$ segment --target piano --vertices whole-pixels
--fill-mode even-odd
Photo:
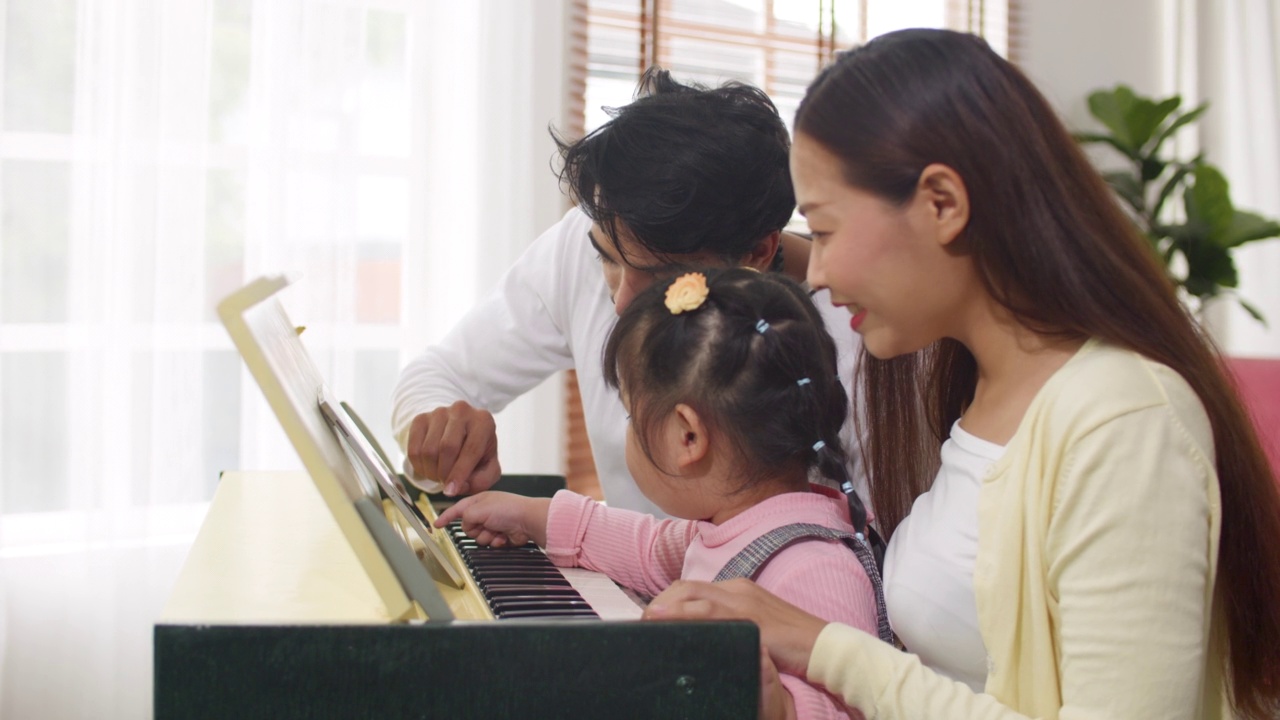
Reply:
[[[225,472],[153,635],[154,711],[155,718],[511,718],[738,718],[756,715],[759,689],[759,630],[747,622],[640,622],[636,600],[597,572],[554,568],[537,546],[497,549],[478,547],[456,529],[425,530],[413,520],[434,520],[436,509],[429,497],[402,483],[389,493],[360,472],[361,462],[324,418],[323,383],[274,295],[287,284],[277,277],[257,280],[219,305],[223,321],[307,470],[287,472]],[[521,492],[538,485],[537,478],[503,478]]]

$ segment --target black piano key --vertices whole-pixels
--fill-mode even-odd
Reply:
[[[564,580],[541,578],[525,580],[506,578],[479,578],[475,580],[482,590],[486,590],[490,587],[503,587],[514,588],[519,587],[528,588],[530,592],[535,592],[541,588],[553,588],[563,590],[573,589],[571,584]]]
[[[499,582],[497,583],[485,583],[485,592],[517,592],[526,593],[559,592],[580,594],[573,585],[551,585],[543,583],[523,583]]]
[[[468,558],[466,564],[470,567],[477,570],[488,570],[496,572],[507,571],[524,571],[546,573],[561,574],[560,569],[549,563],[535,561],[525,562],[513,562],[509,560],[491,559],[480,559]]]
[[[573,599],[582,597],[577,591],[571,588],[561,588],[543,587],[533,588],[525,587],[505,588],[490,586],[485,591],[486,597],[494,601],[501,599],[539,599],[543,598],[556,599]]]
[[[491,565],[483,563],[468,563],[468,567],[475,573],[482,573],[495,574],[508,573],[528,575],[548,575],[562,577],[563,575],[558,568],[549,565],[543,566],[532,564],[521,565],[501,564]]]
[[[589,604],[581,600],[576,601],[560,599],[548,599],[520,600],[498,599],[490,605],[495,612],[502,612],[526,609],[563,610],[591,610]]]
[[[513,574],[493,574],[477,576],[473,574],[477,583],[482,585],[501,584],[547,585],[565,587],[572,587],[570,583],[562,576],[546,575],[533,576]]]
[[[548,617],[599,617],[590,607],[560,607],[550,606],[536,607],[494,608],[492,612],[497,618],[502,619]]]
[[[523,548],[505,548],[477,547],[475,548],[465,548],[461,551],[466,557],[489,561],[532,562],[543,562],[550,563],[550,559],[538,548],[527,549]]]
[[[487,562],[483,561],[477,562],[467,561],[466,564],[468,568],[476,572],[483,572],[498,573],[507,572],[533,574],[548,574],[562,576],[561,570],[553,565],[533,563]]]
[[[541,552],[541,548],[535,543],[529,543],[518,545],[505,544],[503,545],[481,544],[474,539],[467,537],[455,539],[456,544],[467,545],[474,545],[479,548],[501,551],[526,550],[531,550]]]
[[[526,578],[545,577],[562,578],[563,574],[553,567],[546,568],[532,567],[515,567],[505,566],[489,567],[482,565],[470,566],[473,575],[490,577],[507,576]]]
[[[495,563],[502,564],[521,564],[527,566],[542,566],[555,567],[542,552],[529,552],[522,550],[487,552],[476,550],[463,553],[464,558],[468,563],[477,564]]]

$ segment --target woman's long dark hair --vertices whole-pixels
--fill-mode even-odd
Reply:
[[[1280,490],[1251,423],[1227,377],[1219,353],[1178,298],[1164,270],[1045,99],[1025,76],[975,36],[940,30],[909,30],[886,35],[838,57],[810,86],[796,117],[796,132],[813,139],[840,158],[849,184],[901,204],[911,198],[923,168],[934,162],[950,166],[963,178],[970,198],[970,221],[958,240],[971,255],[985,288],[1026,327],[1052,336],[1081,339],[1093,336],[1161,363],[1178,372],[1198,395],[1211,422],[1223,512],[1216,593],[1227,624],[1232,703],[1248,718],[1271,718],[1280,705],[1280,560]],[[857,393],[867,408],[864,455],[872,482],[872,500],[884,533],[891,533],[938,469],[938,448],[946,432],[974,396],[977,363],[967,349],[955,340],[943,340],[916,354],[880,361],[864,353]]]

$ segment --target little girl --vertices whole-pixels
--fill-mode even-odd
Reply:
[[[465,532],[481,544],[502,545],[536,541],[557,565],[582,567],[605,573],[617,583],[653,597],[678,579],[713,580],[747,577],[777,595],[829,621],[846,623],[889,639],[876,568],[864,538],[867,515],[849,483],[840,432],[849,404],[836,372],[836,349],[817,311],[801,287],[777,274],[731,269],[686,274],[670,282],[658,282],[636,297],[621,315],[605,348],[604,373],[609,386],[617,388],[630,416],[626,450],[626,464],[641,491],[674,520],[609,507],[565,490],[549,500],[489,492],[463,499],[439,516],[437,527],[460,518]],[[845,718],[847,710],[836,698],[794,676],[781,676],[784,692],[765,699],[792,705],[797,718]],[[814,473],[845,489],[844,494],[808,482]]]

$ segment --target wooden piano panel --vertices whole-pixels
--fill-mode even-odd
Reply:
[[[248,623],[293,622],[386,623],[391,621],[379,594],[309,476],[303,472],[223,473],[209,510],[161,616],[165,621]]]

